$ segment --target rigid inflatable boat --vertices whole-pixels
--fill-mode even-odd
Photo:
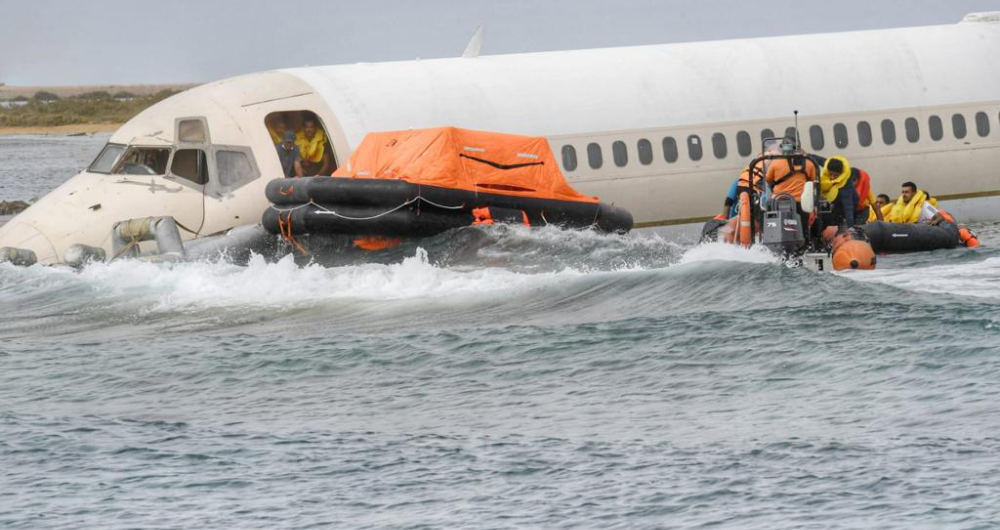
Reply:
[[[629,211],[578,193],[567,183],[559,169],[546,139],[444,127],[431,129],[369,133],[351,156],[349,163],[330,176],[271,180],[265,192],[272,205],[263,215],[263,225],[268,231],[290,238],[300,234],[317,234],[391,237],[425,237],[463,226],[504,222],[535,226],[554,225],[567,228],[593,228],[605,232],[628,232],[634,223]]]
[[[748,172],[742,186],[738,188],[736,215],[728,219],[721,215],[706,222],[702,229],[701,242],[718,241],[747,247],[759,243],[777,255],[816,270],[874,269],[877,264],[877,258],[866,234],[860,229],[839,227],[831,224],[832,210],[830,204],[818,195],[819,179],[806,180],[801,198],[801,208],[807,215],[800,215],[795,197],[786,193],[780,193],[765,201],[761,199],[762,188],[756,184],[765,178],[762,171],[750,186],[751,176]],[[764,154],[757,156],[747,168],[764,168],[766,162],[779,159],[789,160],[789,167],[796,167],[792,160],[807,156],[795,139],[766,138],[764,144]]]

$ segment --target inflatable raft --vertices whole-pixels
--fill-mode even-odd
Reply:
[[[961,244],[960,231],[959,227],[951,222],[943,222],[937,225],[932,225],[921,223],[891,223],[880,221],[875,221],[863,226],[865,234],[876,252],[883,253],[925,251],[955,248]]]
[[[606,232],[628,232],[634,221],[627,210],[578,193],[565,182],[545,138],[479,132],[448,127],[432,129],[375,133],[368,134],[351,157],[350,162],[331,176],[273,180],[267,185],[266,194],[272,205],[263,215],[263,225],[268,231],[288,237],[298,234],[316,234],[394,237],[425,237],[463,226],[504,222],[536,226],[553,225],[569,228],[593,228]]]

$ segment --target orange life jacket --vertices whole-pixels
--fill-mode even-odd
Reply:
[[[859,204],[855,209],[855,211],[867,209],[870,203],[871,185],[871,179],[869,174],[865,171],[858,168],[859,176],[856,183],[856,188],[859,199]]]
[[[981,244],[976,236],[964,224],[960,225],[956,223],[953,217],[948,212],[939,209],[938,211],[942,216],[946,220],[957,225],[959,230],[960,241],[965,247],[972,248],[979,246]]]

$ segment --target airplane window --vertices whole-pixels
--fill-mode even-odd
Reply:
[[[612,145],[613,157],[615,165],[619,167],[623,167],[627,165],[628,161],[627,147],[623,141],[615,141]]]
[[[747,131],[739,131],[736,136],[737,146],[739,155],[743,157],[749,156],[752,152],[752,148],[751,137]]]
[[[648,139],[640,139],[637,143],[637,149],[639,161],[643,165],[651,165],[653,158],[653,153],[651,143]]]
[[[713,151],[716,158],[720,159],[724,159],[727,155],[728,150],[725,136],[721,133],[714,133],[712,137]]]
[[[823,149],[825,144],[824,134],[822,127],[817,125],[812,125],[809,130],[812,149],[817,151]]]
[[[113,170],[112,174],[146,175],[165,175],[167,163],[170,155],[170,148],[160,148],[130,147]]]
[[[860,121],[857,125],[858,140],[860,145],[863,147],[871,146],[873,138],[871,126],[867,121]]]
[[[929,130],[931,139],[935,141],[940,141],[943,137],[943,129],[942,120],[936,115],[931,115],[928,120]]]
[[[690,135],[687,140],[687,144],[690,158],[695,161],[697,161],[701,159],[703,155],[703,151],[700,139],[697,135]]]
[[[589,164],[592,169],[600,169],[603,164],[602,151],[600,146],[596,143],[591,143],[587,145],[588,161]]]
[[[988,115],[984,112],[978,112],[975,117],[976,121],[977,132],[980,137],[987,137],[990,132],[990,125]]]
[[[775,136],[773,131],[770,129],[764,129],[761,131],[761,135],[762,151],[763,149],[763,144],[764,140],[768,138],[772,138]]]
[[[564,170],[571,172],[576,170],[578,164],[577,161],[577,157],[575,147],[571,145],[564,145],[561,150]]]
[[[918,123],[916,119],[911,117],[906,119],[904,123],[905,130],[907,139],[910,143],[916,143],[919,139],[919,127]]]
[[[204,151],[200,149],[178,149],[174,155],[170,168],[170,174],[192,181],[197,184],[204,184],[208,182],[208,168],[207,159]]]
[[[966,137],[967,133],[966,122],[964,116],[961,114],[954,114],[952,117],[952,124],[954,136],[958,139],[962,139]]]
[[[183,142],[207,143],[207,135],[204,122],[199,119],[190,119],[188,120],[181,120],[178,125],[178,141]]]
[[[125,150],[125,145],[113,144],[108,143],[105,147],[89,167],[88,171],[96,173],[110,173],[119,157]]]
[[[885,145],[893,145],[896,140],[896,134],[894,122],[889,119],[884,119],[881,123],[882,138]]]
[[[665,162],[672,163],[677,161],[679,156],[677,143],[673,137],[665,137],[662,142]]]
[[[834,139],[836,147],[842,149],[847,147],[849,142],[848,139],[848,134],[846,126],[842,123],[836,123],[833,128],[834,135]]]
[[[220,150],[216,154],[216,160],[218,172],[218,180],[221,187],[233,189],[242,183],[251,181],[256,178],[255,172],[246,153],[240,151]]]
[[[789,127],[785,129],[784,137],[787,138],[798,141],[798,138],[796,134],[796,129],[793,127]]]

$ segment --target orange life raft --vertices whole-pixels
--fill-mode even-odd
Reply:
[[[628,232],[634,223],[628,211],[579,193],[566,182],[545,137],[530,137],[443,127],[430,129],[369,133],[357,148],[346,165],[338,169],[333,176],[274,180],[267,185],[266,193],[273,206],[266,211],[263,220],[264,227],[274,233],[285,233],[288,226],[296,233],[342,234],[360,236],[410,237],[429,236],[454,228],[490,222],[511,222],[533,226],[554,225],[571,228],[593,227],[604,232]]]

